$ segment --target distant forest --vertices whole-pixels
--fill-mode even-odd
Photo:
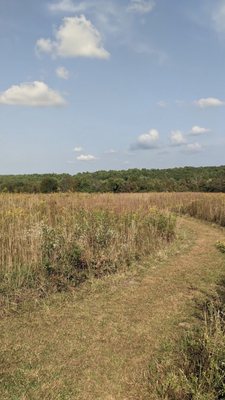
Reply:
[[[86,192],[90,193],[97,192],[112,192],[116,193],[129,192],[183,192],[187,191],[202,192],[225,192],[225,166],[217,167],[190,167],[167,169],[133,169],[117,171],[104,171],[79,173],[75,175],[63,174],[46,174],[42,175],[38,174],[26,175],[0,175],[0,192],[21,193],[37,193],[66,192]]]

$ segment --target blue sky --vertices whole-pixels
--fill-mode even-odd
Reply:
[[[74,174],[79,171],[91,171],[103,169],[151,168],[164,168],[189,165],[220,165],[225,163],[225,0],[83,0],[0,0],[0,161],[0,174],[63,172]]]

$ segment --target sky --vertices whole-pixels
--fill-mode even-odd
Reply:
[[[46,173],[50,172],[75,174],[82,171],[137,168],[169,168],[183,166],[225,165],[225,0],[37,0],[0,0],[0,174]]]

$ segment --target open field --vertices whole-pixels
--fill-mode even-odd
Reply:
[[[109,194],[95,195],[79,194],[19,195],[1,194],[0,199],[0,261],[2,318],[0,324],[0,398],[7,400],[63,400],[78,399],[120,400],[201,399],[179,391],[177,396],[151,384],[159,379],[168,379],[164,371],[150,372],[149,367],[158,356],[164,343],[178,343],[185,330],[194,325],[201,325],[195,315],[196,301],[201,302],[208,296],[216,296],[217,282],[224,277],[225,254],[217,249],[216,242],[224,243],[224,229],[182,215],[186,214],[225,227],[225,194],[175,193],[148,194]],[[165,361],[173,372],[173,355]],[[217,400],[212,391],[211,400]],[[219,344],[223,343],[223,332]],[[180,375],[174,371],[173,377]]]
[[[225,226],[225,194],[174,193],[156,194],[114,194],[91,195],[85,194],[17,195],[1,194],[0,199],[0,273],[1,281],[0,286],[1,294],[9,295],[13,291],[25,288],[32,289],[38,289],[42,294],[52,288],[56,290],[62,290],[69,285],[76,285],[92,276],[97,277],[120,270],[136,260],[140,260],[145,256],[153,253],[167,242],[173,239],[175,235],[175,214],[186,214]]]
[[[4,195],[0,197],[0,275],[1,279],[0,288],[2,295],[8,295],[17,290],[24,289],[36,289],[43,293],[49,289],[58,290],[63,290],[69,285],[74,286],[93,276],[97,277],[120,270],[129,265],[133,261],[142,259],[144,256],[152,254],[175,236],[176,217],[167,211],[158,209],[146,199],[139,197],[118,197],[111,195],[96,196],[92,195],[62,195],[43,196],[33,195]]]

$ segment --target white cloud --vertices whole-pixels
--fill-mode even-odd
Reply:
[[[76,147],[73,149],[75,150],[73,151],[78,153],[82,151],[84,149],[81,147]]]
[[[172,131],[170,135],[170,139],[171,145],[176,146],[180,146],[185,144],[186,142],[186,140],[182,132],[178,130],[174,131]]]
[[[191,135],[195,135],[195,136],[203,134],[210,132],[210,129],[198,126],[193,126],[190,132]]]
[[[196,143],[192,143],[187,145],[185,150],[190,153],[197,153],[201,151],[202,151],[203,147],[202,145],[197,142]]]
[[[60,78],[66,80],[70,79],[69,78],[69,74],[70,75],[68,70],[65,67],[61,66],[63,67],[58,67],[56,70],[56,75]]]
[[[79,161],[93,161],[98,159],[94,156],[89,154],[87,155],[83,155],[83,154],[77,157],[78,162]]]
[[[22,83],[19,85],[14,85],[12,86],[4,92],[0,93],[0,104],[15,105],[36,107],[41,106],[39,107],[54,106],[61,106],[66,104],[65,99],[56,91],[48,87],[44,82],[38,81],[27,83]]]
[[[143,134],[139,136],[136,142],[132,145],[131,146],[131,150],[144,150],[157,148],[157,146],[159,138],[159,133],[156,129],[152,129],[147,133]]]
[[[85,14],[92,22],[101,34],[103,38],[111,38],[114,43],[116,42],[117,46],[127,47],[132,51],[136,52],[139,54],[146,54],[155,59],[160,65],[165,63],[168,59],[168,55],[158,47],[156,47],[147,40],[139,39],[138,35],[134,35],[137,29],[137,19],[138,17],[142,18],[145,12],[148,12],[153,9],[153,1],[145,0],[131,2],[131,0],[118,1],[112,0],[52,0],[52,3],[48,5],[50,12],[57,12],[63,14],[64,17],[70,13],[72,14],[79,13]],[[48,53],[57,55],[55,47],[55,45],[53,50]],[[42,45],[49,47],[49,43],[42,43]],[[55,38],[51,38],[50,43],[55,42]],[[110,55],[106,51],[107,55],[105,58]],[[132,6],[132,10],[128,9]]]
[[[210,97],[208,98],[202,98],[196,101],[195,102],[196,105],[201,108],[214,107],[224,106],[225,104],[225,102],[217,98]]]
[[[55,34],[55,40],[41,38],[37,41],[36,46],[38,52],[42,52],[52,54],[55,56],[64,57],[88,57],[93,58],[108,59],[110,56],[109,52],[104,49],[101,36],[97,29],[92,24],[83,14],[79,17],[65,17],[61,25]]]
[[[53,12],[68,12],[73,13],[78,12],[82,12],[86,10],[86,5],[84,2],[77,5],[74,4],[72,0],[59,0],[59,1],[52,3],[48,5],[49,10]]]
[[[144,14],[151,12],[155,6],[155,1],[153,0],[130,0],[130,3],[128,7],[128,11]]]

